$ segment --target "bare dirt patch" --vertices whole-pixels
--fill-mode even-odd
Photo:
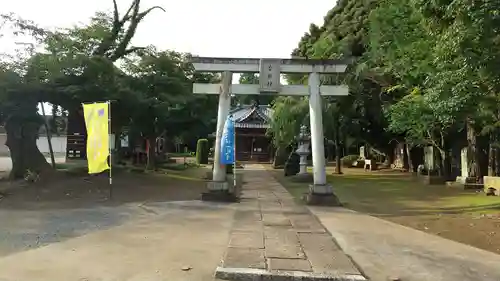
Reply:
[[[87,207],[95,205],[112,205],[136,202],[153,202],[194,200],[199,199],[201,193],[205,187],[205,181],[201,178],[206,172],[206,168],[190,168],[183,171],[164,171],[152,173],[142,173],[121,171],[113,173],[113,184],[109,186],[109,178],[106,174],[98,175],[89,175],[81,174],[60,176],[48,182],[28,184],[24,182],[18,182],[14,183],[5,181],[0,183],[0,189],[5,196],[0,201],[0,209],[72,208]]]

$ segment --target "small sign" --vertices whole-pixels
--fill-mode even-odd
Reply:
[[[276,59],[260,59],[260,70],[259,74],[260,88],[260,93],[279,93],[281,85],[280,84],[280,73],[281,75],[280,62],[282,60]]]

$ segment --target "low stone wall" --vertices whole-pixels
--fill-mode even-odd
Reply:
[[[52,136],[51,140],[54,153],[58,154],[66,155],[66,145],[67,143],[66,136]],[[43,154],[49,153],[49,148],[47,138],[46,136],[40,136],[36,142],[39,149]],[[5,144],[7,137],[5,134],[0,134],[0,156],[9,156],[10,152],[8,148]]]
[[[500,177],[486,176],[483,177],[484,188],[484,192],[488,195],[493,195],[500,196]]]

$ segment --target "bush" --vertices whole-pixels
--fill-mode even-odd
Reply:
[[[341,163],[343,167],[352,167],[354,162],[358,160],[359,159],[359,155],[347,155],[341,158]]]
[[[290,154],[288,159],[285,164],[284,171],[284,175],[287,176],[293,176],[299,173],[300,169],[300,164],[299,166],[300,160],[300,156],[296,153],[294,152]]]
[[[196,156],[196,160],[198,164],[208,164],[208,157],[209,153],[208,140],[206,139],[199,139],[197,142]]]

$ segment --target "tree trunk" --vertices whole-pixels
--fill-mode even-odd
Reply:
[[[7,135],[7,139],[5,145],[9,148],[12,162],[12,169],[9,177],[12,179],[16,179],[23,178],[27,171],[34,172],[43,177],[45,175],[54,171],[37,146],[36,141],[38,137],[38,130],[40,126],[39,120],[35,120],[35,116],[30,120],[27,118],[12,116],[7,121],[5,127]]]
[[[55,170],[56,166],[55,159],[52,144],[51,135],[51,131],[48,124],[47,119],[45,112],[45,109],[43,103],[40,103],[41,111],[42,109],[43,122],[45,129],[48,145],[51,161],[52,166]],[[54,120],[54,124],[56,124],[55,121],[56,115],[54,114],[53,113],[52,120]],[[56,128],[57,128],[57,126],[53,126]]]
[[[489,146],[488,153],[488,176],[495,176],[495,169],[496,171],[495,164],[496,164],[495,159],[495,150],[494,146],[495,140],[495,133],[491,133],[490,136]]]
[[[390,168],[394,164],[395,160],[395,149],[392,145],[385,147],[384,151],[386,155],[384,162],[386,166]]]
[[[500,150],[497,145],[499,144],[496,144],[496,146],[494,150],[494,176],[500,176]],[[497,136],[497,142],[498,140],[498,134]]]
[[[440,154],[441,166],[441,174],[446,181],[451,180],[451,165],[450,156],[447,150],[439,150]]]
[[[335,147],[336,153],[336,160],[335,158],[336,166],[335,173],[338,174],[343,174],[342,171],[341,166],[342,168],[341,161],[341,148],[340,144],[337,143]]]
[[[341,165],[341,149],[340,138],[341,140],[340,133],[340,129],[338,116],[337,116],[335,117],[334,118],[334,131],[335,129],[334,135],[335,155],[336,168],[335,171],[336,174],[342,174]]]
[[[483,177],[487,175],[488,171],[488,160],[489,140],[489,136],[485,135],[478,135],[480,136],[476,136],[476,154],[478,166],[479,175],[477,179],[478,184],[483,182]]]
[[[410,171],[410,163],[411,161],[410,152],[407,145],[405,143],[404,147],[403,156],[403,169],[406,171]]]
[[[278,147],[275,152],[273,163],[273,168],[278,168],[283,167],[288,157],[288,155],[286,155],[286,149],[281,147]]]
[[[146,169],[150,170],[154,170],[156,167],[156,138],[155,136],[151,136],[147,138],[147,164]]]
[[[413,163],[414,162],[412,158],[412,152],[411,154],[412,148],[409,144],[405,143],[405,154],[407,155],[408,159],[408,171],[413,172],[417,171],[416,170],[416,168]]]

